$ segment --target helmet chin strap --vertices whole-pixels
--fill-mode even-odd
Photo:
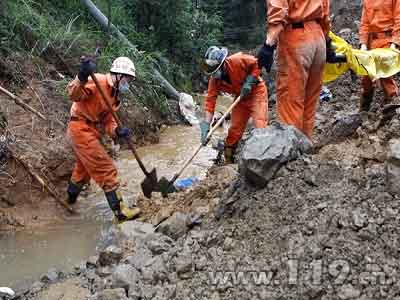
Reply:
[[[121,74],[114,74],[115,78],[115,85],[112,90],[112,96],[117,98],[119,94],[119,88],[120,82],[122,78],[123,75]]]

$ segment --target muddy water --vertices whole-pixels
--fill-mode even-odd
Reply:
[[[112,215],[104,198],[103,192],[94,184],[92,184],[77,205],[81,217],[69,219],[56,226],[35,232],[24,231],[12,234],[0,233],[0,286],[7,286],[18,289],[31,283],[52,268],[68,271],[72,270],[75,265],[95,254],[100,242],[106,243],[104,239],[107,231],[111,225]],[[161,134],[159,144],[146,146],[139,149],[139,153],[148,168],[156,168],[159,177],[166,176],[169,180],[199,145],[199,127],[177,126],[167,128]],[[141,192],[140,183],[144,178],[132,154],[128,151],[121,151],[116,162],[122,184],[121,191],[126,201],[132,203]],[[217,153],[209,146],[202,150],[183,174],[182,178],[195,176],[200,179],[204,177],[208,168],[212,165]],[[216,109],[222,111],[232,102],[230,98],[221,98]],[[222,137],[227,127],[218,131],[216,137]]]

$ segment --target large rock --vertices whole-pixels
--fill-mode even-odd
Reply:
[[[175,240],[184,235],[188,232],[188,226],[187,226],[189,222],[188,216],[180,212],[176,212],[168,219],[162,223],[158,226],[157,231],[162,233],[166,235]]]
[[[153,234],[148,236],[145,243],[147,247],[149,248],[154,255],[158,255],[168,251],[173,245],[174,241],[172,239],[165,235],[160,233],[155,233]]]
[[[146,264],[146,263],[152,259],[152,253],[144,244],[140,244],[135,247],[135,252],[133,255],[126,257],[125,262],[131,265],[138,270],[141,271],[142,269]]]
[[[289,161],[296,159],[301,154],[311,152],[312,145],[308,138],[295,128],[291,126],[286,126],[276,123],[266,128],[258,129],[254,129],[250,138],[246,141],[242,151],[239,166],[240,173],[246,180],[250,184],[263,188],[279,169],[284,164]]]
[[[153,233],[155,229],[153,225],[151,224],[138,221],[129,221],[131,222],[126,222],[122,223],[119,227],[121,232],[121,235],[122,239],[135,240],[141,240],[145,239],[148,235]]]
[[[114,245],[109,245],[105,250],[101,251],[99,255],[98,262],[101,266],[108,266],[119,263],[123,256],[122,249]]]
[[[132,266],[128,264],[120,264],[122,265],[118,265],[112,275],[112,287],[115,288],[122,288],[128,292],[132,289],[136,289],[138,283],[140,279],[140,273]]]
[[[390,193],[395,194],[400,194],[400,140],[396,139],[397,140],[391,140],[390,143],[388,155],[386,163],[386,174],[387,188]]]

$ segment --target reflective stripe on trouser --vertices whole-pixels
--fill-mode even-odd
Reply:
[[[378,80],[384,91],[386,98],[391,98],[397,96],[399,93],[397,85],[392,76],[388,78],[384,78]],[[390,41],[391,37],[385,37],[387,38],[382,38],[371,40],[368,46],[368,49],[389,48],[391,43]],[[363,90],[362,94],[367,96],[371,95],[374,91],[374,82],[367,76],[362,77],[362,86]]]
[[[319,24],[315,22],[308,22],[304,24],[304,28],[296,29],[292,29],[290,26],[280,34],[278,48],[277,98],[278,106],[277,108],[280,121],[285,124],[293,125],[305,134],[311,139],[313,132],[315,121],[315,116],[322,85],[323,70],[326,59],[326,47],[324,34]]]
[[[264,84],[258,84],[254,89],[250,98],[239,102],[232,111],[231,116],[231,125],[229,129],[228,134],[225,141],[225,146],[233,146],[237,144],[241,138],[246,128],[248,120],[251,117],[256,128],[265,128],[267,124],[268,120],[267,116],[268,110],[268,97],[266,88]]]
[[[94,128],[81,121],[75,121],[69,123],[68,132],[77,160],[72,174],[71,181],[76,182],[88,182],[91,178],[106,192],[112,191],[118,188],[119,186],[118,174],[112,160],[99,141],[99,132]]]

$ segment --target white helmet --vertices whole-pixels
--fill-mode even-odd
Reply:
[[[131,76],[136,77],[136,70],[133,62],[127,57],[117,57],[119,58],[115,59],[111,67],[110,72],[115,73],[127,75]]]

